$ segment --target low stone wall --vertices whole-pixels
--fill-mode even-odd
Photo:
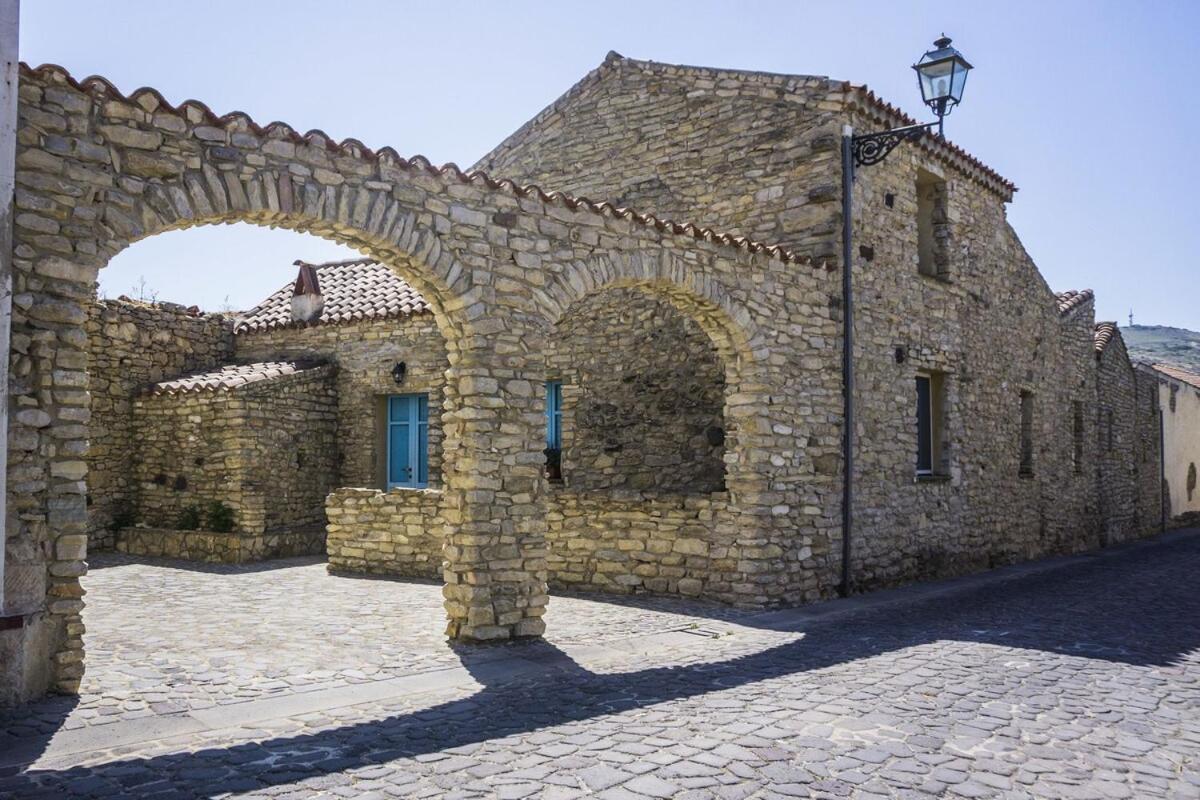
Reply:
[[[361,488],[340,488],[329,494],[326,501],[328,565],[331,571],[392,575],[438,579],[442,572],[442,528],[439,513],[442,492],[435,490],[394,489],[389,491]]]
[[[552,587],[613,593],[646,593],[730,600],[722,577],[737,573],[739,556],[726,537],[718,533],[718,520],[728,509],[728,494],[651,496],[553,491],[547,498],[547,549],[548,581]],[[380,490],[344,487],[331,493],[326,500],[328,561],[330,571],[430,578],[440,577],[442,556],[439,490]]]
[[[718,574],[736,572],[737,559],[717,532],[717,518],[729,507],[726,493],[624,498],[607,493],[585,494],[555,491],[548,499],[547,532],[549,583],[554,588],[586,589],[619,593],[643,592],[692,596],[716,596],[712,583]]]
[[[167,529],[134,527],[121,529],[117,534],[116,545],[118,552],[134,555],[175,558],[200,562],[238,564],[274,558],[320,554],[324,548],[324,531],[319,528],[272,533],[225,533],[199,530],[189,531]]]

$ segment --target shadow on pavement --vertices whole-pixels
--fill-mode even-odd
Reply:
[[[0,795],[26,798],[74,796],[118,797],[163,792],[164,796],[207,797],[274,786],[632,710],[866,659],[881,654],[949,638],[1144,666],[1171,667],[1200,643],[1200,536],[1191,536],[1129,550],[1119,557],[1085,558],[1065,569],[967,588],[953,595],[871,609],[805,626],[802,639],[720,662],[648,668],[619,674],[592,674],[545,641],[513,647],[513,655],[551,667],[536,677],[493,681],[495,661],[470,648],[458,648],[463,664],[483,686],[475,695],[383,719],[262,741],[56,770],[32,770],[0,780]]]

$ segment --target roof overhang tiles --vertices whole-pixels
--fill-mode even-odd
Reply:
[[[330,366],[314,361],[276,361],[224,366],[217,369],[203,371],[152,384],[143,388],[140,394],[147,396],[177,395],[191,393],[232,391],[247,385],[278,379],[293,375],[312,373],[314,377],[320,370],[329,370]]]
[[[76,81],[64,67],[53,64],[44,64],[35,68],[21,61],[19,74],[64,84],[99,99],[114,100],[139,106],[148,113],[160,111],[198,118],[208,125],[234,131],[249,132],[267,139],[284,140],[325,150],[333,154],[381,164],[393,169],[430,175],[451,183],[470,184],[522,198],[535,198],[546,204],[630,221],[665,234],[686,237],[769,257],[787,263],[797,263],[833,269],[831,265],[794,253],[786,248],[722,232],[691,223],[680,223],[605,202],[598,202],[556,191],[545,191],[536,184],[520,185],[509,179],[497,180],[481,170],[464,171],[452,162],[437,167],[421,154],[404,159],[391,146],[373,150],[356,139],[346,139],[337,143],[321,130],[311,130],[303,134],[283,122],[274,122],[261,126],[245,113],[238,110],[217,116],[205,103],[188,99],[177,106],[170,104],[156,89],[143,87],[126,96],[104,77],[92,76]]]

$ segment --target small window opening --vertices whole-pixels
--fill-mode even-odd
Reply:
[[[946,203],[946,182],[929,173],[923,171],[919,173],[916,186],[917,200],[918,261],[920,274],[945,280],[949,277],[948,249],[949,225]]]
[[[944,376],[939,373],[921,374],[916,377],[917,454],[916,465],[916,473],[920,476],[929,476],[944,473],[943,449]]]
[[[546,457],[546,478],[552,481],[562,481],[561,461],[562,439],[562,381],[547,381],[545,385],[546,393],[546,447],[544,453]]]
[[[1020,461],[1019,474],[1023,476],[1033,475],[1034,469],[1034,449],[1033,442],[1034,420],[1033,395],[1030,391],[1021,391],[1020,396]]]
[[[1111,409],[1106,411],[1106,450],[1110,452],[1114,449],[1115,440],[1114,429],[1114,413]]]
[[[1084,410],[1083,403],[1076,400],[1073,404],[1073,453],[1072,460],[1074,471],[1078,474],[1083,472],[1084,442]]]

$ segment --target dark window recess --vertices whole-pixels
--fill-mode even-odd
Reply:
[[[1023,391],[1020,395],[1020,461],[1019,474],[1024,475],[1032,475],[1034,468],[1033,430],[1034,425],[1033,414],[1033,396],[1031,392]]]
[[[918,261],[920,274],[945,280],[949,278],[949,246],[950,228],[947,210],[947,194],[945,182],[929,173],[920,172],[916,186],[917,200]]]
[[[1073,466],[1076,473],[1081,473],[1083,469],[1084,429],[1084,414],[1083,403],[1076,400],[1073,404]]]
[[[917,473],[923,475],[929,475],[933,473],[933,445],[932,392],[931,379],[926,376],[918,376],[916,380],[917,414]]]

